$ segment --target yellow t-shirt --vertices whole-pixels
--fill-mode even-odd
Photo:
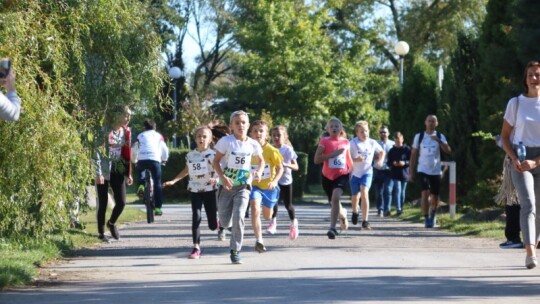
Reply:
[[[283,158],[278,149],[267,143],[262,149],[263,151],[262,155],[265,162],[265,167],[260,182],[253,181],[253,186],[257,186],[259,188],[264,190],[268,188],[269,183],[273,180],[276,174],[276,167],[283,163]],[[258,170],[258,165],[256,159],[252,158],[252,171]]]

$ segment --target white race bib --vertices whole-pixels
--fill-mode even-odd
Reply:
[[[251,154],[249,153],[237,152],[232,152],[229,156],[227,166],[229,168],[240,170],[249,170],[250,168]]]
[[[345,168],[345,163],[346,163],[344,154],[341,154],[337,156],[329,159],[328,162],[329,168],[336,169],[341,169]]]
[[[267,179],[271,177],[271,173],[269,164],[265,164],[261,178],[261,180]],[[258,165],[252,165],[251,167],[253,172],[257,171],[259,167]]]
[[[189,161],[189,165],[188,169],[189,171],[189,175],[203,175],[208,173],[208,163],[206,160],[203,160],[199,161]]]

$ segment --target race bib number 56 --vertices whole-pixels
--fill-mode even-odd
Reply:
[[[241,170],[249,170],[250,168],[251,154],[249,153],[233,152],[229,155],[227,166],[229,168]]]

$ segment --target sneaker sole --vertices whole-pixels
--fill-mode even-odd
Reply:
[[[266,252],[266,248],[264,247],[260,247],[256,245],[255,248],[256,251],[260,253],[262,253]]]
[[[330,231],[329,232],[328,230],[327,235],[329,239],[334,239],[336,238],[336,234]]]

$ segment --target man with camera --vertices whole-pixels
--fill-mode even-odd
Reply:
[[[20,113],[20,100],[16,93],[15,88],[15,77],[14,73],[11,68],[12,62],[10,59],[2,59],[0,62],[0,84],[6,88],[6,92],[5,96],[0,90],[0,119],[11,121],[15,121],[18,120]]]

